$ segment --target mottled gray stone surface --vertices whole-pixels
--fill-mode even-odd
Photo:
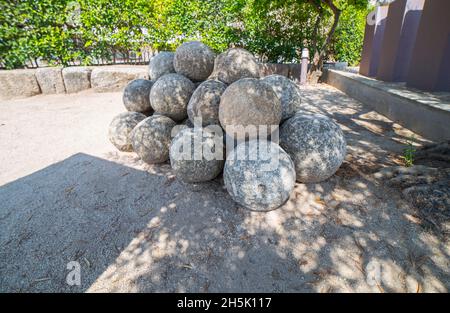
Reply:
[[[196,81],[195,83],[194,81],[195,88],[197,88],[204,82],[206,81]]]
[[[162,51],[156,55],[151,58],[149,64],[149,76],[151,80],[155,81],[162,76],[170,73],[174,73],[175,71],[173,64],[175,53],[166,51]]]
[[[239,144],[227,157],[224,170],[224,182],[227,189],[233,199],[240,204],[245,207],[252,210],[263,211],[271,210],[279,207],[287,201],[295,185],[295,174],[294,165],[289,155],[276,144],[270,141],[264,141],[253,140]]]
[[[172,139],[173,138],[180,132],[185,129],[190,128],[185,124],[179,124],[175,125],[172,129],[171,134]]]
[[[178,178],[182,181],[188,183],[197,183],[211,180],[219,175],[222,171],[224,162],[223,143],[223,139],[221,135],[202,128],[185,128],[176,135],[170,148],[170,158],[171,166]]]
[[[242,78],[260,78],[260,66],[259,64],[251,53],[241,48],[232,48],[218,55],[214,63],[214,70],[211,77],[219,80],[227,84],[230,84]]]
[[[110,124],[108,133],[109,139],[114,146],[121,151],[132,151],[131,137],[130,134],[136,125],[147,117],[145,115],[137,112],[125,112],[118,115],[114,118]]]
[[[153,112],[150,102],[150,92],[153,82],[149,80],[143,79],[135,79],[128,83],[124,90],[123,97],[123,101],[125,108],[129,111],[139,112],[149,114]]]
[[[274,74],[262,78],[262,81],[269,84],[273,89],[277,95],[281,102],[282,112],[282,120],[285,120],[291,117],[295,114],[296,109],[300,107],[301,99],[301,94],[299,86],[292,81],[288,78],[283,76]]]
[[[36,71],[36,78],[39,84],[42,94],[52,94],[65,93],[65,88],[62,73],[62,68],[58,67],[48,67],[46,68],[38,68]]]
[[[150,102],[155,112],[169,117],[175,121],[183,121],[187,116],[187,105],[195,88],[194,83],[184,76],[177,74],[166,74],[158,79],[153,85],[150,94]]]
[[[171,137],[173,138],[181,131],[188,128],[193,128],[194,126],[190,120],[189,119],[185,119],[185,120],[173,127],[172,130]]]
[[[169,149],[171,141],[171,133],[172,129],[176,124],[173,120],[165,116],[159,115],[155,115],[146,118],[137,125],[130,135],[132,144],[134,150],[143,161],[150,164],[164,162],[169,159]]]
[[[88,67],[77,66],[75,67],[68,67],[63,69],[62,72],[65,88],[67,93],[74,93],[91,88],[90,80],[92,69]]]
[[[214,124],[219,124],[219,107],[221,96],[225,90],[227,86],[223,83],[219,81],[215,80],[208,80],[199,85],[195,90],[188,104],[187,110],[188,116],[191,122],[194,123],[195,119],[201,118],[202,122],[200,126],[204,126]]]
[[[228,87],[222,95],[219,110],[219,119],[222,126],[226,131],[230,130],[229,126],[242,127],[253,126],[259,130],[266,129],[266,126],[275,125],[279,125],[282,113],[281,104],[279,99],[276,94],[270,86],[258,79],[252,78],[245,78],[235,82]],[[252,136],[247,136],[242,132],[237,132],[236,138],[254,137]]]
[[[194,81],[199,81],[204,80],[212,73],[214,66],[215,53],[206,45],[197,41],[183,43],[176,50],[174,60],[174,67],[176,72],[189,78]]]
[[[294,162],[297,176],[297,181],[307,183],[313,183],[325,180],[334,174],[338,169],[344,160],[346,153],[346,141],[343,133],[338,124],[326,116],[318,114],[297,113],[280,126],[280,146],[290,155]]]
[[[190,120],[189,118],[188,118],[184,120],[181,124],[185,125],[190,128],[193,128],[194,126],[194,125]]]
[[[33,96],[41,93],[35,74],[36,70],[32,69],[22,69],[18,70],[0,70],[0,99],[22,98],[27,97]]]

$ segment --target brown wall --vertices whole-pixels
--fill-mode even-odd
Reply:
[[[381,6],[376,8],[377,11],[376,16],[376,21],[375,25],[368,25],[366,22],[365,37],[363,45],[362,58],[360,68],[360,73],[363,75],[373,77],[377,75],[380,58],[382,44],[384,35],[386,23],[386,19],[388,12],[388,6]]]
[[[449,60],[450,56],[450,0],[426,0],[423,11],[416,39],[411,60],[411,65],[407,77],[407,86],[432,91],[450,91],[450,64]]]
[[[397,0],[390,4],[386,24],[377,76],[378,79],[386,81],[405,81],[408,72],[413,49],[419,25],[423,7],[425,0]]]

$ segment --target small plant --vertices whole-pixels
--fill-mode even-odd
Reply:
[[[413,145],[414,137],[413,135],[411,138],[407,140],[406,144],[406,148],[404,150],[404,154],[402,158],[404,159],[405,165],[406,167],[410,167],[413,166],[414,158],[416,150]]]

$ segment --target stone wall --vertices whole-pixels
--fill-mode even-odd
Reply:
[[[270,63],[266,63],[261,65],[261,76],[266,76],[274,74],[285,76],[291,79],[297,83],[300,83],[301,64],[284,64]]]
[[[72,93],[79,92],[87,89],[92,88],[97,92],[107,92],[122,91],[129,81],[138,78],[148,78],[148,70],[147,66],[113,65],[114,66],[76,67],[69,67],[65,68],[57,67],[51,67],[34,69],[12,70],[0,70],[0,100],[29,97],[40,94],[49,94]]]
[[[40,88],[35,74],[36,70],[30,70],[26,69],[24,70],[18,70],[0,71],[0,99],[21,98],[33,96],[42,93]]]
[[[148,78],[148,67],[144,65],[112,65],[114,66],[70,67],[65,68],[57,67],[51,67],[34,69],[12,70],[0,70],[0,100],[29,97],[40,94],[49,94],[72,93],[79,92],[88,89],[93,88],[95,92],[107,92],[122,91],[129,81],[138,78]],[[261,76],[265,76],[275,74],[286,76],[298,83],[300,80],[300,64],[281,64],[267,63],[261,65]]]

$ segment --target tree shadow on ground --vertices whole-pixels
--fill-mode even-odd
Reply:
[[[0,244],[2,248],[0,256],[1,290],[5,292],[35,292],[46,291],[69,292],[92,291],[285,291],[290,289],[283,282],[284,270],[277,272],[276,267],[285,269],[296,270],[295,264],[291,264],[276,253],[271,245],[271,236],[261,230],[255,235],[261,238],[256,246],[252,244],[243,225],[244,213],[229,197],[220,179],[206,185],[188,187],[173,179],[169,165],[147,166],[142,170],[83,154],[77,154],[72,157],[0,187],[1,214]],[[78,261],[81,266],[81,286],[70,286],[66,283],[67,265],[71,261]],[[136,158],[122,153],[116,160],[136,165]]]
[[[441,243],[423,240],[421,230],[402,216],[406,214],[384,198],[383,194],[345,166],[334,177],[321,184],[298,184],[290,200],[280,209],[265,213],[251,212],[238,207],[228,195],[219,177],[211,183],[192,186],[183,185],[175,179],[169,165],[147,166],[129,154],[112,154],[106,160],[83,154],[76,155],[30,175],[0,187],[1,217],[0,244],[2,248],[0,258],[1,291],[52,292],[102,291],[163,292],[218,292],[237,291],[286,292],[381,291],[414,291],[418,284],[424,291],[447,291],[449,280],[441,259],[448,257]],[[67,263],[75,260],[81,264],[81,286],[70,286],[66,283]],[[380,263],[384,277],[374,285],[367,282],[366,264],[374,260]]]

